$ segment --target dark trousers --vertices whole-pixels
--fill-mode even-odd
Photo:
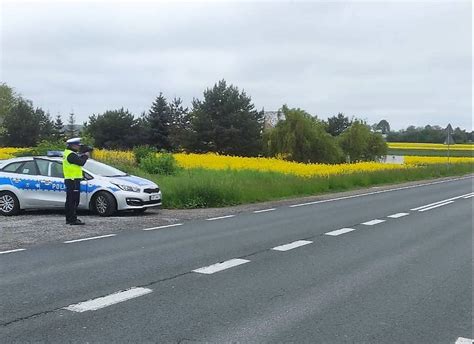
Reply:
[[[76,211],[80,201],[80,179],[65,179],[66,193],[65,211],[66,217],[66,222],[73,222],[77,220]]]

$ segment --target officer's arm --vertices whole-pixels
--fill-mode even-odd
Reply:
[[[81,166],[84,166],[88,158],[88,156],[84,154],[79,155],[75,153],[71,153],[67,158],[67,159],[69,163]]]

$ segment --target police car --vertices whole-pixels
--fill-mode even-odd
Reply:
[[[62,158],[57,156],[46,156],[42,157],[21,157],[0,161],[0,215],[15,215],[25,209],[55,209],[64,208],[66,195],[62,167]],[[115,168],[89,158],[83,168],[84,179],[81,183],[79,209],[88,209],[102,216],[110,216],[117,211],[130,210],[137,212],[143,212],[148,208],[162,205],[162,196],[160,188],[154,183],[148,180],[127,174]]]

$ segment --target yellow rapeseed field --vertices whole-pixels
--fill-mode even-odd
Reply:
[[[274,158],[253,158],[230,156],[226,156],[210,153],[206,154],[176,154],[174,155],[180,166],[187,169],[196,168],[202,168],[218,170],[232,169],[239,170],[253,170],[265,172],[270,171],[296,175],[305,177],[318,176],[326,176],[340,174],[348,174],[358,172],[367,172],[384,170],[401,169],[406,168],[406,166],[395,164],[386,164],[375,162],[365,162],[350,164],[307,164],[287,161]]]
[[[16,153],[26,150],[26,148],[22,148],[4,147],[0,147],[0,160],[3,160],[13,158]]]
[[[189,154],[179,153],[174,155],[179,165],[186,169],[200,168],[218,170],[224,170],[228,169],[239,170],[253,170],[265,172],[270,171],[296,175],[305,177],[318,176],[325,176],[341,174],[412,168],[423,165],[432,164],[443,164],[447,163],[447,157],[425,156],[405,156],[405,164],[388,164],[376,162],[364,162],[349,164],[307,164],[287,161],[274,158],[254,158],[220,155],[212,153],[202,154]],[[113,163],[132,165],[136,162],[132,151],[102,150],[98,149],[93,151],[93,157],[98,160],[113,164]],[[13,154],[24,149],[20,148],[8,148],[0,148],[0,159],[7,159],[13,157]],[[474,157],[454,157],[450,159],[450,163],[474,163]]]
[[[104,150],[106,149],[95,149],[92,154],[92,158],[108,163],[118,163],[130,165],[134,165],[135,161],[134,155],[132,151]]]
[[[419,150],[448,150],[448,147],[448,146],[443,144],[421,143],[414,143],[392,142],[388,142],[388,147],[392,149]],[[474,144],[454,144],[449,147],[451,150],[474,151]]]
[[[186,169],[200,168],[218,170],[224,170],[228,169],[239,170],[253,170],[266,172],[271,171],[307,177],[316,176],[327,176],[337,174],[346,174],[358,172],[366,172],[409,168],[413,168],[420,165],[435,164],[443,164],[447,162],[447,158],[432,156],[405,156],[405,164],[388,164],[376,162],[365,162],[349,164],[307,164],[287,161],[274,158],[254,158],[231,156],[220,155],[212,153],[202,154],[191,154],[179,153],[174,155],[179,165]],[[116,162],[129,165],[134,165],[134,153],[129,151],[95,150],[93,156],[98,160],[110,163]],[[450,163],[474,163],[474,158],[470,157],[450,158]]]

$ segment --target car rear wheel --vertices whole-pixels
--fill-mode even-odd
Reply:
[[[3,191],[1,192],[0,193],[0,214],[5,216],[9,216],[16,215],[20,212],[20,206],[18,198],[12,193],[8,191]]]
[[[98,215],[103,216],[111,216],[116,212],[117,208],[117,203],[113,195],[107,192],[98,192],[94,197],[92,201],[92,208]]]

